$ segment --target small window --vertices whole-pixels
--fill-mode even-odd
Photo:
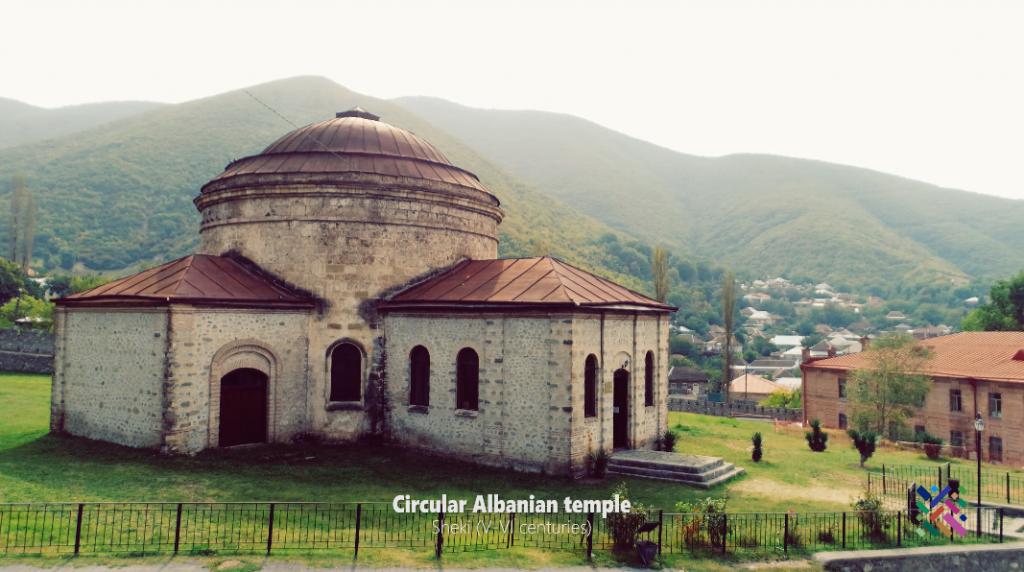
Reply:
[[[841,377],[837,379],[838,391],[838,397],[841,399],[845,399],[847,396],[847,380]]]
[[[457,409],[474,411],[479,409],[479,359],[477,354],[472,348],[464,348],[458,353],[456,375],[456,399]]]
[[[989,461],[1003,461],[1003,447],[1002,438],[993,436],[989,438]]]
[[[647,352],[645,360],[645,390],[644,394],[645,398],[645,406],[654,406],[654,356],[653,352]]]
[[[953,447],[963,447],[963,433],[960,431],[950,431],[950,445]]]
[[[352,343],[343,343],[336,346],[331,352],[330,365],[330,401],[338,402],[347,401],[359,401],[361,397],[362,373],[362,351]]]
[[[838,414],[838,425],[839,429],[848,429],[848,421],[847,416],[843,413]]]
[[[914,430],[915,437],[919,438],[922,435],[926,433],[926,430],[924,425],[915,425]]]
[[[584,376],[584,405],[585,417],[596,417],[597,413],[597,376],[598,364],[596,356],[592,354],[586,358]]]
[[[410,392],[409,401],[410,405],[425,406],[429,406],[430,355],[427,349],[422,346],[415,346],[410,354]]]
[[[949,392],[949,407],[951,412],[962,412],[962,397],[961,390],[957,389],[950,389]]]
[[[1001,418],[1002,414],[1001,399],[1001,393],[990,393],[988,394],[989,412],[990,417],[997,418]]]

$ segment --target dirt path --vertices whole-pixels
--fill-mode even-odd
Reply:
[[[805,485],[793,485],[763,478],[749,478],[730,487],[730,492],[738,492],[771,497],[777,499],[807,500],[831,502],[843,505],[849,505],[859,493],[859,489],[830,487],[813,484]]]

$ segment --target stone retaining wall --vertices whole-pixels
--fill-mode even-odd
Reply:
[[[747,402],[722,403],[703,400],[691,400],[670,396],[669,407],[670,411],[686,412],[717,416],[736,417],[745,417],[749,416],[764,417],[786,421],[800,421],[802,417],[801,409],[790,409],[765,407]]]
[[[1016,542],[996,545],[946,546],[868,551],[851,551],[819,553],[814,558],[826,571],[855,572],[865,571],[880,572],[913,570],[917,572],[947,572],[955,570],[970,570],[990,572],[1015,570],[1019,571],[1024,569],[1024,543]]]
[[[54,335],[49,332],[34,330],[0,329],[0,371],[10,371],[47,374],[53,372]]]

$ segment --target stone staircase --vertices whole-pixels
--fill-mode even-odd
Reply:
[[[608,474],[653,479],[680,483],[705,489],[715,486],[744,473],[744,469],[737,467],[718,458],[648,450],[624,450],[613,453],[610,458],[607,470]]]

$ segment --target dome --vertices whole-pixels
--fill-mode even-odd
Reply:
[[[337,113],[335,118],[307,125],[294,130],[275,141],[260,153],[234,161],[219,175],[202,187],[202,194],[234,187],[264,183],[261,179],[271,176],[303,175],[321,179],[325,176],[349,173],[388,176],[453,185],[490,194],[475,174],[454,165],[434,146],[412,133],[379,120],[378,116],[358,107],[348,111]]]

